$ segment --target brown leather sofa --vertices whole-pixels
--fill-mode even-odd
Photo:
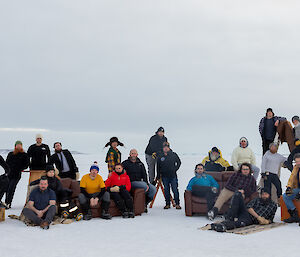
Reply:
[[[207,208],[207,203],[205,198],[201,198],[196,196],[193,196],[191,191],[186,190],[184,194],[185,204],[185,210],[186,216],[192,216],[195,214],[202,215],[206,215],[208,211]],[[218,195],[220,192],[225,186],[230,176],[234,173],[236,172],[232,171],[224,171],[222,172],[205,172],[208,174],[212,176],[218,183],[220,187],[219,190]],[[219,212],[219,214],[223,214],[228,210],[230,203],[230,199],[229,201],[225,203]],[[258,193],[254,193],[250,198],[245,200],[245,202],[248,202],[258,196]]]
[[[145,194],[143,189],[137,189],[132,192],[132,193],[134,204],[134,211],[135,215],[140,215],[144,212],[145,208]],[[78,197],[80,193],[80,186],[78,181],[67,178],[62,178],[61,181],[64,187],[72,190],[72,198],[76,203],[79,207],[80,205],[78,199]],[[120,216],[121,214],[120,212],[113,201],[111,200],[109,209],[109,213],[113,216]],[[99,205],[91,209],[92,213],[93,218],[100,217],[101,213],[101,205]]]

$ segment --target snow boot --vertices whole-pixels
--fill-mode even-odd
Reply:
[[[178,210],[182,209],[180,205],[178,204],[174,207]]]
[[[170,205],[168,204],[166,205],[165,205],[164,209],[167,210],[165,209],[170,209]]]
[[[109,220],[113,218],[112,217],[108,211],[104,210],[102,210],[101,217],[103,219]]]
[[[298,222],[300,221],[299,218],[297,209],[293,209],[295,210],[288,210],[289,213],[291,217],[287,219],[284,220],[285,223],[291,223]]]
[[[212,220],[210,221],[214,220],[218,213],[218,208],[214,207],[207,213],[207,215],[209,220]]]
[[[128,214],[128,218],[134,218],[135,216],[135,215],[133,211],[129,211]]]
[[[91,220],[92,219],[92,215],[91,210],[87,210],[89,211],[87,213],[83,215],[83,220]]]
[[[129,218],[129,213],[127,211],[123,211],[125,212],[122,212],[122,217],[125,218]]]

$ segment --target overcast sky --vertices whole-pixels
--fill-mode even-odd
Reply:
[[[299,114],[300,44],[300,30],[299,1],[259,0],[248,1],[162,0],[145,1],[141,0],[115,1],[90,0],[80,1],[73,0],[27,1],[0,1],[0,73],[1,101],[0,148],[10,148],[16,139],[24,140],[26,148],[32,142],[37,131],[42,131],[47,142],[51,145],[56,139],[61,140],[68,149],[91,152],[100,151],[110,136],[119,136],[129,149],[134,146],[143,151],[149,138],[159,126],[163,126],[175,152],[205,152],[215,144],[225,151],[232,151],[241,136],[247,136],[253,149],[261,151],[258,124],[267,107],[273,107],[275,114],[285,116],[290,120],[294,114]]]

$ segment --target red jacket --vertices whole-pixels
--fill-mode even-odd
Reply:
[[[109,188],[114,186],[125,187],[127,191],[130,191],[131,189],[131,184],[129,176],[127,175],[125,171],[120,174],[116,173],[117,172],[112,172],[111,174],[105,182],[106,188]]]

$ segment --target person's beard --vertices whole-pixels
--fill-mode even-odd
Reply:
[[[266,204],[270,202],[271,198],[270,197],[268,198],[263,199],[265,198],[261,198],[262,202],[264,203],[262,204]]]
[[[58,150],[55,150],[56,153],[58,153],[62,152],[62,149]]]

